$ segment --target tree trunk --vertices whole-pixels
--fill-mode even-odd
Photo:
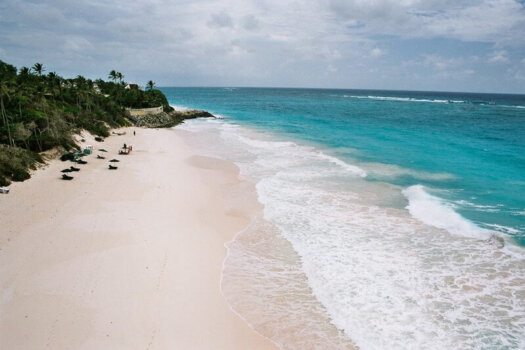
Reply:
[[[9,144],[9,145],[14,147],[14,142],[11,135],[9,122],[5,109],[3,98],[0,98],[0,107],[2,116],[7,127],[8,132]]]

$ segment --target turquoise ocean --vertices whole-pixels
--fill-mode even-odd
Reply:
[[[175,108],[203,108],[219,118],[188,121],[175,129],[202,153],[232,161],[239,166],[241,177],[254,183],[258,198],[264,208],[263,215],[227,245],[228,255],[223,268],[222,290],[232,308],[256,330],[285,349],[346,349],[356,345],[362,349],[525,349],[525,96],[517,95],[361,90],[245,88],[161,88]]]

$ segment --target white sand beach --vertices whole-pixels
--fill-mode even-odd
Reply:
[[[11,185],[11,193],[0,196],[0,349],[277,349],[274,344],[254,331],[230,309],[220,291],[221,268],[226,252],[225,243],[247,224],[260,208],[250,184],[238,181],[238,169],[232,163],[196,155],[172,129],[129,129],[125,136],[112,136],[102,143],[86,141],[95,147],[107,149],[106,160],[96,159],[96,153],[86,157],[87,165],[76,165],[82,171],[72,173],[73,181],[61,181],[61,169],[71,166],[70,162],[52,161],[43,169],[36,171],[30,180]],[[125,157],[116,154],[123,143],[133,146],[133,152]],[[117,170],[108,170],[108,159],[118,158]]]

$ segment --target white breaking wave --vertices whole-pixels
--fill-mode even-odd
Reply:
[[[488,239],[493,232],[481,228],[477,226],[457,213],[441,199],[427,193],[422,185],[415,185],[407,188],[402,191],[409,202],[407,208],[413,217],[428,225],[445,230],[453,234],[474,238]]]
[[[422,99],[403,97],[374,96],[372,95],[367,96],[349,95],[344,95],[344,97],[362,99],[366,99],[379,100],[388,101],[411,102],[416,102],[439,103],[466,103],[465,101],[459,100],[452,100],[430,99]]]
[[[193,110],[193,108],[189,108],[184,106],[176,105],[169,105],[176,111],[183,112]],[[223,119],[227,117],[227,116],[219,114],[211,113],[216,119]]]
[[[275,149],[279,149],[289,147],[294,147],[298,146],[293,142],[283,141],[268,141],[252,139],[247,137],[242,136],[237,134],[238,139],[248,145],[256,148],[273,150]]]
[[[319,152],[319,157],[320,157],[340,166],[348,171],[357,175],[360,177],[366,177],[367,175],[366,171],[357,166],[349,164],[335,157],[327,155],[322,152]]]
[[[288,141],[280,141],[262,140],[244,136],[237,132],[232,135],[247,145],[258,149],[262,149],[268,151],[280,150],[282,152],[291,156],[294,154],[301,158],[312,158],[318,160],[324,160],[336,165],[345,170],[349,173],[361,177],[366,177],[367,175],[366,171],[355,165],[350,164],[336,157],[328,155],[320,151],[315,150],[310,147],[301,146],[294,142]],[[227,131],[230,127],[226,123],[222,129]]]
[[[384,101],[411,102],[434,103],[464,104],[474,103],[483,106],[495,106],[507,108],[511,108],[524,109],[525,106],[517,105],[504,105],[496,104],[493,102],[472,102],[461,100],[455,100],[433,99],[416,98],[404,97],[380,96],[369,95],[367,96],[357,95],[342,95],[346,98],[365,99]]]
[[[328,321],[322,322],[323,312],[328,315],[331,322],[363,350],[416,349],[524,349],[525,307],[524,299],[525,262],[523,251],[508,245],[502,247],[468,237],[487,238],[484,234],[492,232],[478,227],[455,212],[448,203],[427,193],[422,186],[411,186],[402,192],[395,186],[367,180],[315,148],[288,141],[278,141],[256,131],[216,120],[193,122],[191,128],[218,154],[236,162],[242,175],[254,180],[259,200],[264,206],[264,221],[255,226],[243,242],[229,243],[231,265],[226,266],[225,273],[233,274],[223,280],[236,285],[222,289],[234,293],[227,298],[235,310],[251,310],[246,314],[241,313],[255,328],[287,349],[341,349],[339,335],[325,332]],[[399,198],[404,201],[403,194],[409,201],[408,212],[402,208],[380,207],[370,203],[376,197]],[[294,251],[284,248],[277,238],[267,234],[268,226],[275,228],[275,233],[289,242]],[[210,143],[218,134],[223,143]],[[312,292],[304,288],[302,280],[306,281]],[[247,288],[238,293],[237,285]],[[288,334],[300,334],[296,339]],[[312,294],[320,304],[316,306]]]
[[[445,181],[455,179],[455,175],[448,173],[435,173],[405,168],[393,164],[377,163],[365,163],[361,164],[368,173],[376,175],[380,177],[394,177],[409,176],[421,180],[441,181]]]
[[[182,106],[174,105],[170,105],[170,106],[175,109],[173,110],[184,112],[182,111],[187,111],[192,109]]]
[[[514,228],[502,225],[494,224],[485,224],[488,226],[496,230],[497,231],[502,232],[506,234],[512,234],[510,235],[518,234],[520,231]]]

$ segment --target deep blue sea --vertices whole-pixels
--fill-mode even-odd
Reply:
[[[255,182],[259,200],[264,206],[264,220],[245,233],[246,242],[258,241],[259,251],[242,242],[243,235],[229,246],[224,283],[246,288],[244,295],[226,292],[235,289],[222,285],[232,307],[258,330],[285,348],[299,348],[307,346],[280,334],[292,334],[294,329],[313,329],[313,336],[326,348],[346,348],[351,342],[365,349],[457,349],[516,349],[525,347],[525,162],[525,95],[393,91],[252,88],[161,88],[173,106],[204,109],[223,119],[190,121],[181,127],[199,145],[205,144],[204,139],[213,140],[214,146],[207,153],[234,161],[241,170],[241,174]],[[274,329],[267,329],[272,312],[263,324],[259,314],[243,305],[260,301],[283,321]],[[281,304],[268,294],[290,294],[289,284],[313,295],[312,300],[304,297]],[[259,275],[257,281],[246,278],[256,270],[273,271],[276,265],[283,271],[296,271],[290,275]],[[287,255],[276,256],[276,245],[287,251]],[[323,328],[322,322],[330,324],[335,329]],[[297,256],[289,262],[285,256]]]

